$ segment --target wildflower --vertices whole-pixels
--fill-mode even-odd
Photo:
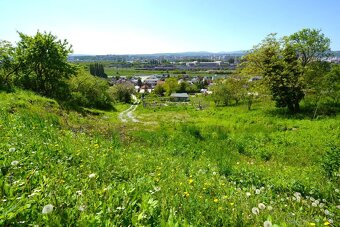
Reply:
[[[52,212],[53,210],[53,205],[51,204],[47,204],[49,205],[44,206],[42,212],[43,214],[47,214]]]
[[[297,197],[301,197],[301,193],[297,192],[295,192],[294,195],[294,197],[299,198]]]
[[[118,207],[115,209],[120,210],[124,210],[125,208],[123,205],[122,207]]]
[[[320,203],[319,206],[320,208],[324,207],[325,204],[324,203]]]
[[[76,194],[80,196],[82,195],[82,191],[80,190],[75,192],[77,193]]]
[[[188,192],[184,192],[184,196],[187,197],[189,197],[190,194]]]
[[[325,209],[324,211],[325,215],[330,215],[330,214],[329,210]]]
[[[267,208],[269,211],[273,210],[273,207],[269,205],[268,207],[267,205]]]
[[[272,225],[271,221],[268,221],[268,220],[264,222],[263,226],[266,227],[272,227]]]
[[[80,205],[78,208],[79,211],[83,212],[85,210],[85,206],[84,205]]]
[[[330,222],[329,221],[325,221],[324,224],[324,226],[326,226],[330,225]]]
[[[266,208],[265,204],[261,203],[260,204],[259,202],[258,207],[263,210],[264,209]]]
[[[319,200],[315,200],[314,202],[318,205],[320,203]]]
[[[161,187],[154,187],[154,191],[157,192],[161,190]]]
[[[312,205],[313,207],[317,207],[317,203],[313,202]]]
[[[193,179],[189,179],[188,181],[190,185],[191,184],[193,183]]]
[[[310,221],[309,226],[316,226],[316,224],[312,222],[311,223]]]
[[[232,206],[235,204],[232,202],[229,204]]]
[[[340,209],[340,205],[335,206],[339,209]]]
[[[335,192],[338,193],[340,192],[340,190],[339,189],[335,189]]]
[[[9,152],[15,152],[16,150],[16,148],[12,147],[13,148],[9,148]]]
[[[13,166],[15,166],[19,164],[19,161],[15,160],[16,161],[12,161],[11,164]]]
[[[219,201],[216,197],[214,200],[215,204],[216,203]]]
[[[328,219],[328,222],[331,224],[333,224],[333,220],[332,219]]]
[[[256,215],[260,214],[259,213],[259,209],[257,207],[253,207],[252,209],[252,213]]]
[[[94,178],[96,175],[93,173],[89,175],[89,178]]]
[[[251,193],[250,192],[246,192],[246,196],[249,197],[251,196]]]
[[[256,189],[255,192],[255,194],[260,194],[261,190],[260,192],[260,189]]]

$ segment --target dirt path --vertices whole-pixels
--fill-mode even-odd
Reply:
[[[132,99],[135,101],[133,105],[132,105],[127,109],[121,112],[118,117],[123,122],[130,122],[128,121],[136,122],[140,122],[133,114],[138,105],[138,98],[137,100],[136,96],[132,95]]]

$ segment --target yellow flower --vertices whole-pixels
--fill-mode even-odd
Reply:
[[[184,192],[184,196],[187,197],[189,197],[190,194],[188,192]]]
[[[217,203],[218,201],[217,197],[216,199],[215,197],[214,202]]]
[[[325,223],[324,221],[324,226],[326,226],[330,225],[330,222],[326,221]]]
[[[229,204],[232,206],[235,204],[232,202]]]
[[[188,181],[190,185],[191,184],[193,183],[193,179],[189,179]]]
[[[316,226],[316,224],[311,222],[310,224],[309,222],[309,226]]]
[[[220,206],[219,208],[218,206],[218,210],[222,210],[224,209]]]

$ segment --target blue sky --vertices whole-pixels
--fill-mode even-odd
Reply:
[[[331,49],[340,51],[340,0],[211,0],[93,0],[0,0],[0,38],[14,43],[18,41],[16,30],[33,36],[37,30],[50,32],[62,39],[66,39],[71,43],[75,54],[130,54],[199,51],[209,51],[213,52],[245,50],[260,42],[267,34],[275,32],[280,36],[289,35],[303,28],[312,28],[321,29],[324,34],[331,39]]]

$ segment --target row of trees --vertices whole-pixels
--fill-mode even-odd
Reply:
[[[244,56],[238,72],[238,76],[231,77],[226,80],[218,82],[213,88],[213,100],[217,103],[226,105],[230,104],[233,99],[236,104],[241,100],[245,100],[251,105],[253,98],[262,94],[269,94],[275,102],[277,107],[287,107],[290,112],[296,113],[300,111],[300,103],[303,98],[317,108],[321,103],[334,104],[338,104],[340,96],[340,73],[340,66],[324,61],[324,58],[330,55],[330,40],[322,34],[320,30],[312,29],[304,29],[289,36],[277,38],[275,33],[268,35],[261,43],[257,45]],[[249,82],[249,78],[255,77],[264,78],[256,82],[253,81]]]
[[[57,37],[49,33],[43,33],[37,32],[35,36],[29,36],[19,32],[20,40],[15,48],[10,42],[4,41],[0,41],[0,89],[9,91],[16,87],[31,90],[44,96],[56,99],[68,104],[88,107],[105,108],[110,108],[113,101],[130,101],[127,99],[122,99],[120,93],[122,89],[118,89],[115,87],[110,87],[107,80],[93,76],[79,66],[69,63],[67,60],[68,55],[72,52],[72,48],[66,40],[58,40]],[[97,76],[103,75],[103,71],[99,64],[92,66]],[[134,92],[127,88],[128,92]]]
[[[90,73],[91,75],[103,78],[107,78],[108,77],[104,70],[104,68],[103,64],[97,63],[93,64],[90,64],[89,67]]]

